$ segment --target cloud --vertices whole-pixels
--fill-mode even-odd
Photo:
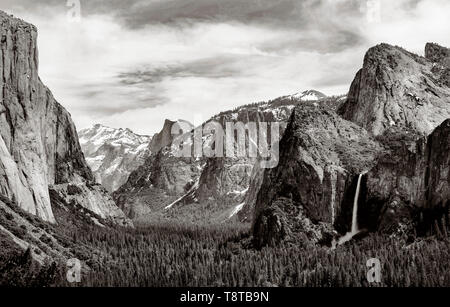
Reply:
[[[368,42],[375,44],[383,42],[404,47],[410,51],[420,54],[424,53],[425,44],[433,41],[445,46],[450,46],[450,20],[447,15],[450,10],[450,2],[445,0],[401,0],[395,1],[381,0],[381,19],[379,23],[367,24],[363,29]]]
[[[174,63],[162,66],[156,66],[148,65],[148,67],[140,68],[133,71],[121,73],[119,77],[122,83],[127,85],[150,84],[158,83],[170,78],[174,79],[179,78],[195,77],[202,78],[209,78],[214,79],[231,77],[240,75],[241,71],[236,64],[241,61],[231,56],[220,56],[216,57],[213,57],[201,59],[183,63]]]
[[[182,21],[203,22],[208,21],[221,23],[226,22],[257,23],[277,25],[282,28],[296,26],[305,27],[309,25],[315,28],[315,23],[325,23],[329,21],[323,16],[332,15],[344,17],[348,14],[353,14],[357,11],[360,1],[356,0],[347,1],[335,0],[212,0],[91,0],[81,0],[82,13],[86,17],[93,15],[109,15],[131,27],[139,28],[151,24],[172,24]],[[3,0],[5,8],[27,8],[32,11],[49,15],[56,10],[65,10],[67,1],[61,0]]]
[[[165,118],[193,120],[196,115],[205,119],[219,112],[243,104],[265,100],[311,88],[330,94],[341,94],[347,91],[356,72],[361,67],[365,50],[381,41],[399,45],[421,54],[427,40],[450,46],[448,13],[450,5],[447,0],[380,0],[378,7],[375,0],[170,0],[97,0],[81,1],[82,17],[80,23],[70,23],[66,17],[67,9],[65,0],[2,0],[2,8],[34,24],[39,28],[40,75],[59,101],[70,111],[78,127],[82,128],[95,123],[101,123],[116,127],[128,127],[139,133],[150,134],[159,131]]]

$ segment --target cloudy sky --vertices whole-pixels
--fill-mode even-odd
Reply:
[[[193,120],[199,117],[206,119],[219,112],[239,105],[266,100],[308,89],[317,89],[329,95],[346,93],[355,74],[361,66],[365,51],[373,45],[384,42],[402,46],[411,51],[422,54],[425,43],[431,41],[450,46],[450,0],[193,0],[0,0],[0,8],[36,25],[39,32],[40,76],[56,97],[71,113],[79,130],[98,122],[113,127],[128,127],[140,134],[151,134],[160,130],[165,118]],[[71,17],[80,2],[80,18]]]

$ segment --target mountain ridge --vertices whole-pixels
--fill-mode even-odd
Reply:
[[[315,90],[306,90],[302,92],[301,92],[291,95],[292,98],[294,98],[298,99],[302,101],[317,101],[328,97],[328,96],[319,91]]]
[[[87,161],[94,174],[96,181],[104,186],[109,192],[113,192],[126,182],[130,173],[142,164],[146,157],[150,154],[149,145],[152,138],[149,136],[136,134],[127,128],[113,128],[98,124],[96,124],[91,127],[83,129],[78,132],[81,146]]]

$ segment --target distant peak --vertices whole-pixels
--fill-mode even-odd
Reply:
[[[305,91],[297,93],[291,96],[291,97],[304,101],[315,101],[326,98],[327,96],[321,92],[320,92],[316,90],[305,90]]]
[[[165,119],[164,124],[165,125],[171,125],[175,123],[176,122],[169,119]]]
[[[91,128],[87,128],[87,130],[118,130],[120,129],[116,129],[102,124],[96,123],[98,124],[94,124]]]
[[[310,95],[312,94],[322,96],[326,96],[326,95],[316,90],[308,90],[301,92],[305,95]]]
[[[193,124],[188,121],[181,119],[176,120],[178,121],[174,121],[167,119],[166,119],[163,126],[162,131],[161,129],[160,134],[164,132],[164,131],[168,131],[171,130],[173,125],[178,123],[178,124],[182,123],[186,123],[187,124],[191,127],[193,128]]]
[[[375,61],[381,58],[384,58],[391,54],[398,52],[400,48],[394,46],[389,44],[383,43],[382,43],[368,49],[368,50],[365,55],[364,59],[364,63],[367,63]]]
[[[96,123],[98,124],[95,124],[90,127],[79,130],[80,135],[93,134],[91,133],[99,134],[97,133],[106,134],[113,134],[119,132],[119,134],[124,135],[131,135],[141,137],[150,137],[147,135],[139,134],[135,133],[129,128],[116,128],[110,127],[102,124]]]

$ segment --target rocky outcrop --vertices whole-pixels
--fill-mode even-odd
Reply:
[[[259,161],[254,165],[250,179],[250,184],[248,190],[245,195],[242,208],[238,213],[239,220],[243,222],[249,222],[253,221],[256,200],[257,196],[262,184],[264,176],[265,169],[260,167]],[[317,106],[321,106],[321,107],[331,111],[336,111],[344,102],[346,98],[346,95],[342,95],[338,96],[331,96],[317,100],[313,100],[309,101],[309,105]],[[291,96],[287,96],[272,102],[273,105],[277,105],[277,101],[283,101],[286,99],[295,99]],[[285,127],[284,126],[282,133],[279,135],[283,135]]]
[[[274,245],[282,241],[293,242],[300,242],[306,239],[316,242],[324,239],[324,234],[331,233],[336,217],[353,201],[344,194],[349,189],[355,176],[371,168],[376,162],[376,158],[382,148],[374,138],[362,128],[341,118],[334,112],[326,108],[312,104],[304,104],[295,108],[286,131],[280,144],[280,160],[278,166],[271,170],[266,170],[256,200],[253,228],[255,246]]]
[[[162,130],[158,133],[154,135],[149,145],[149,148],[150,152],[157,153],[163,148],[171,144],[173,139],[174,135],[172,135],[172,129],[173,125],[177,123],[176,121],[173,121],[166,119],[163,126]]]
[[[19,19],[14,18],[0,11],[0,35],[1,39],[0,58],[0,170],[0,190],[2,194],[11,199],[19,206],[29,213],[34,214],[46,221],[55,222],[55,218],[52,211],[49,187],[54,187],[58,188],[71,183],[84,185],[93,180],[93,175],[86,162],[80,147],[76,130],[68,112],[54,99],[49,89],[44,86],[38,75],[38,53],[36,45],[37,31],[35,27]],[[111,213],[116,218],[126,219],[121,210],[113,212],[105,212],[105,216]],[[83,206],[90,207],[84,197],[78,201]],[[90,196],[101,198],[99,193]],[[115,206],[110,200],[109,205]]]
[[[430,183],[430,179],[441,177],[442,169],[445,177],[446,160],[431,156],[431,152],[440,153],[445,150],[446,136],[442,134],[443,127],[435,128],[450,116],[450,90],[448,81],[449,59],[449,49],[433,44],[427,44],[425,48],[425,59],[399,48],[383,44],[371,49],[366,56],[363,69],[359,72],[353,84],[349,99],[340,110],[344,116],[378,134],[378,140],[386,147],[386,152],[380,156],[377,165],[367,173],[363,181],[360,221],[361,226],[370,230],[394,233],[401,229],[405,230],[414,219],[414,215],[426,208],[433,210],[438,207],[437,203],[445,203],[448,198],[445,189],[433,192],[436,185]],[[374,113],[375,108],[380,108],[382,115]],[[445,179],[437,186],[445,186]],[[407,97],[414,97],[413,101],[405,98],[405,92]],[[366,120],[372,115],[372,122]],[[386,125],[388,118],[391,123]],[[366,119],[362,117],[367,112]]]
[[[376,166],[366,175],[361,196],[362,200],[360,210],[360,225],[369,230],[390,233],[406,232],[417,219],[417,215],[429,212],[436,217],[440,212],[444,214],[450,207],[450,160],[448,154],[450,139],[450,120],[446,120],[427,137],[414,142],[413,140],[397,142],[397,146],[391,146],[390,151],[380,158]]]
[[[425,48],[425,56],[428,60],[432,62],[433,64],[432,72],[438,76],[440,82],[444,84],[448,87],[450,87],[450,49],[432,43],[428,43]]]
[[[134,134],[130,129],[116,129],[97,124],[90,128],[79,131],[80,143],[88,164],[93,172],[96,181],[106,188],[109,192],[113,192],[126,182],[130,173],[142,165],[150,153],[149,148],[149,143],[152,137]]]
[[[66,204],[74,206],[78,205],[94,213],[99,217],[107,221],[113,222],[114,224],[127,227],[133,225],[131,221],[127,218],[125,216],[122,210],[117,207],[109,193],[102,187],[95,184],[75,183],[68,183],[66,184],[62,184],[50,187],[50,191],[52,199],[65,202]]]
[[[369,50],[364,59],[364,66],[358,73],[352,85],[347,100],[337,109],[344,119],[340,118],[330,109],[296,107],[280,146],[281,150],[280,163],[276,169],[265,172],[263,181],[256,198],[256,208],[253,228],[256,247],[287,242],[298,243],[305,240],[317,242],[329,239],[331,229],[343,234],[350,231],[352,210],[359,174],[363,173],[359,194],[357,222],[360,230],[379,231],[395,235],[411,235],[415,230],[428,229],[444,223],[449,209],[449,163],[448,154],[450,103],[450,90],[447,83],[448,49],[434,44],[427,44],[425,58],[410,53],[399,47],[382,44]]]
[[[153,153],[140,167],[131,173],[127,182],[112,195],[120,208],[122,208],[126,215],[134,220],[138,220],[143,223],[152,219],[147,219],[149,214],[162,211],[165,207],[182,195],[188,192],[189,190],[199,178],[201,170],[201,162],[192,158],[175,157],[168,146],[156,153]]]
[[[425,47],[425,56],[426,58],[434,63],[437,63],[447,67],[450,66],[450,49],[439,45],[434,43],[427,43]]]
[[[141,223],[151,222],[149,216],[156,212],[160,212],[169,204],[181,195],[184,195],[198,179],[201,169],[201,161],[190,156],[186,157],[178,156],[176,148],[171,146],[174,138],[184,137],[178,134],[172,135],[172,129],[176,130],[174,125],[189,131],[192,126],[188,123],[183,121],[174,121],[166,120],[160,133],[154,135],[149,146],[151,153],[146,159],[143,164],[131,173],[126,183],[113,193],[114,198],[119,207],[123,209],[127,216]]]
[[[448,69],[444,68],[449,62],[445,55],[444,48],[433,45],[427,45],[427,58],[413,54],[399,47],[382,44],[370,49],[365,56],[363,68],[357,74],[351,86],[347,101],[338,111],[346,119],[356,123],[375,135],[381,135],[392,127],[406,129],[424,135],[428,135],[441,123],[450,116],[449,100],[450,90],[448,83]]]
[[[163,211],[165,207],[182,195],[188,192],[198,179],[201,169],[201,161],[190,157],[181,157],[176,154],[177,149],[171,146],[174,138],[184,136],[177,134],[171,134],[179,128],[177,132],[182,128],[188,131],[192,128],[192,125],[184,121],[176,121],[165,120],[164,125],[161,131],[153,136],[149,146],[150,155],[146,159],[143,164],[130,174],[128,180],[116,191],[113,194],[114,199],[119,207],[123,210],[128,217],[142,224],[146,224],[151,223],[153,217]]]

